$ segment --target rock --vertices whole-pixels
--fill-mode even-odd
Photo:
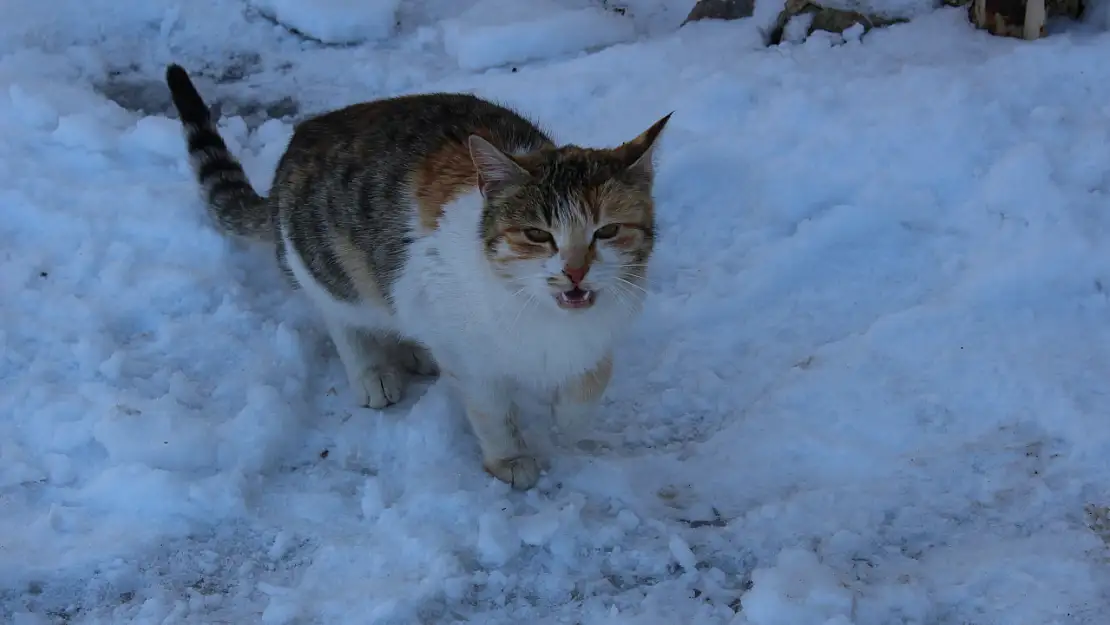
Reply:
[[[754,0],[698,0],[682,24],[703,19],[732,20],[752,17],[754,10]]]
[[[788,22],[797,15],[812,14],[812,19],[806,34],[810,35],[817,31],[841,33],[856,24],[862,25],[865,33],[876,27],[882,27],[894,24],[908,22],[906,18],[869,15],[854,11],[825,7],[809,0],[787,0],[786,5],[778,17],[768,37],[768,45],[777,45],[782,42],[783,34]]]

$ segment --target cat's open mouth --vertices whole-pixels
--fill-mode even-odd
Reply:
[[[557,302],[560,307],[567,309],[577,309],[589,307],[593,305],[595,296],[594,291],[575,287],[575,288],[559,293],[556,297]]]

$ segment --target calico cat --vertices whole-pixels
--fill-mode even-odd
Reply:
[[[165,77],[183,126],[190,160],[214,220],[226,233],[273,243],[280,268],[316,305],[334,342],[359,405],[380,409],[401,399],[407,375],[438,373],[460,393],[488,473],[520,490],[533,487],[541,473],[540,464],[520,436],[514,391],[550,392],[556,416],[565,422],[583,419],[608,385],[612,368],[611,345],[643,307],[647,264],[655,242],[653,150],[670,114],[633,139],[611,150],[557,145],[533,123],[511,110],[467,94],[439,93],[402,96],[356,104],[314,117],[298,124],[278,164],[269,196],[259,196],[220,136],[208,108],[183,68],[173,63]]]

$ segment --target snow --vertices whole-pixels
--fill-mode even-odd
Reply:
[[[836,46],[834,37],[764,48],[754,20],[673,28],[693,3],[642,0],[624,17],[569,0],[473,17],[485,3],[429,0],[402,3],[392,36],[335,48],[301,40],[231,0],[39,3],[16,0],[0,28],[0,475],[0,624],[435,623],[638,625],[1102,624],[1110,604],[1105,518],[1110,501],[1110,399],[1104,387],[1110,368],[1110,217],[1110,89],[1101,67],[1110,45],[1104,22],[1054,26],[1052,37],[1032,43],[992,37],[967,26],[964,8],[945,8]],[[340,365],[310,305],[285,286],[269,249],[228,240],[211,228],[157,83],[170,60],[193,71],[206,98],[227,111],[220,128],[263,192],[297,118],[362,99],[415,91],[468,90],[520,107],[568,143],[614,146],[674,110],[659,150],[659,234],[648,307],[618,350],[614,379],[586,446],[561,443],[537,420],[528,434],[552,450],[551,468],[534,491],[515,493],[480,469],[476,444],[451,396],[437,383],[384,413],[352,407]],[[289,96],[295,103],[286,117],[270,118],[266,107]],[[304,13],[338,30],[322,10]]]
[[[350,44],[384,39],[393,33],[397,13],[401,0],[317,0],[311,3],[300,0],[250,0],[251,4],[263,13],[272,17],[279,22],[321,42],[336,44]]]
[[[446,21],[443,26],[443,40],[446,51],[455,57],[461,69],[476,70],[514,63],[548,59],[592,48],[601,48],[633,39],[636,35],[634,22],[597,6],[574,9],[563,8],[553,0],[534,0],[527,2],[512,0],[481,0],[460,16]]]
[[[825,7],[857,12],[872,16],[879,16],[887,18],[896,18],[911,19],[928,13],[942,5],[942,0],[824,0],[815,4]]]
[[[788,548],[779,553],[774,564],[766,568],[758,568],[752,572],[753,588],[742,598],[742,606],[746,617],[752,625],[790,625],[807,621],[825,625],[850,625],[853,597],[846,584],[838,579],[834,570],[818,561],[817,556],[811,551],[799,548]]]

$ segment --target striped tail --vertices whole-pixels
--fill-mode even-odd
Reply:
[[[170,64],[166,71],[166,79],[174,104],[183,125],[191,164],[205,195],[209,213],[219,226],[228,233],[262,241],[274,240],[274,228],[267,202],[252,187],[240,163],[230,152],[220,135],[207,106],[184,69],[176,64]]]

